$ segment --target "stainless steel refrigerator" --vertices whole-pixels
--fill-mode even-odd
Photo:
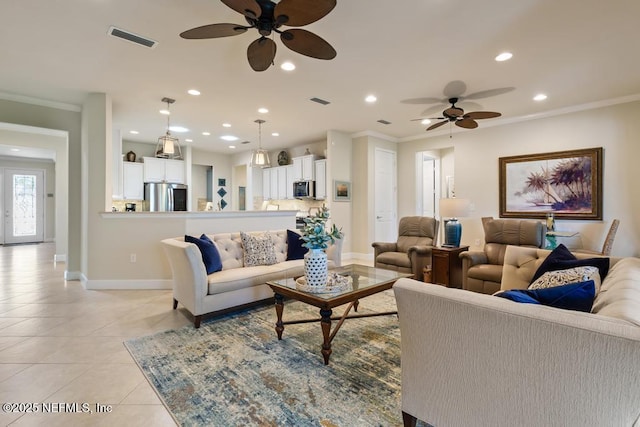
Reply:
[[[149,211],[154,212],[177,211],[188,211],[187,194],[187,186],[183,184],[161,183],[144,183],[144,197]]]

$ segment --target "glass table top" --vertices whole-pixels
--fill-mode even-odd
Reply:
[[[321,293],[313,292],[307,292],[319,298],[328,299],[360,290],[384,284],[392,283],[401,278],[406,277],[411,277],[412,274],[401,273],[396,271],[387,270],[356,264],[351,264],[329,269],[329,274],[334,273],[343,276],[348,276],[351,282],[350,286],[343,290],[322,292]],[[308,293],[297,289],[296,281],[301,275],[292,276],[292,271],[283,271],[281,279],[267,282],[269,285],[294,290],[301,292]]]

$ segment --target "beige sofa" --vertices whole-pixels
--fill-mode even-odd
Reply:
[[[415,425],[415,417],[436,426],[563,426],[640,426],[640,258],[612,259],[612,265],[594,302],[592,314],[537,305],[522,304],[494,296],[425,284],[409,279],[401,279],[394,286],[398,308],[401,334],[402,408],[405,426]],[[533,274],[550,251],[509,246],[505,255],[501,289],[526,288]],[[588,258],[594,255],[575,255],[579,258]]]
[[[221,313],[273,297],[273,293],[266,281],[282,278],[284,273],[293,276],[303,275],[303,259],[286,261],[287,251],[287,230],[269,231],[274,241],[277,264],[245,267],[242,242],[240,233],[224,233],[207,235],[215,244],[221,257],[223,270],[207,275],[200,251],[195,244],[184,242],[184,236],[162,240],[162,244],[171,267],[173,279],[173,308],[176,309],[179,301],[194,317],[194,325],[198,329],[203,315],[211,313]],[[338,240],[326,250],[330,266],[340,266],[342,241]],[[247,233],[255,235],[260,233]]]
[[[546,225],[539,221],[531,220],[497,219],[490,217],[483,217],[482,221],[485,237],[485,245],[483,251],[467,251],[460,254],[462,261],[462,289],[489,294],[493,294],[500,288],[505,252],[508,245],[525,246],[541,248],[545,246]]]

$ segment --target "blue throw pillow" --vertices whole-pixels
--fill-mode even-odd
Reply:
[[[193,237],[185,234],[185,242],[194,243],[200,250],[207,274],[211,274],[222,270],[222,264],[220,255],[215,245],[208,237],[203,234],[200,238]]]
[[[530,284],[547,272],[567,269],[576,267],[589,266],[593,266],[598,268],[601,280],[603,281],[609,270],[610,264],[609,258],[603,257],[598,257],[586,259],[578,259],[562,244],[561,244],[552,251],[542,263],[531,279]]]
[[[509,290],[495,295],[497,296],[521,303],[540,304],[563,309],[587,312],[591,311],[596,292],[595,289],[595,284],[593,280],[575,283],[548,288],[532,290]]]
[[[303,246],[304,242],[301,238],[301,235],[296,232],[291,230],[287,230],[287,260],[292,260],[303,259],[305,254],[308,252],[308,248]]]

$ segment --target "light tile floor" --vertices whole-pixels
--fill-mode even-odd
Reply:
[[[38,413],[0,412],[0,425],[25,426],[175,426],[173,419],[160,401],[123,345],[126,339],[184,326],[191,323],[183,309],[171,310],[171,291],[86,291],[78,281],[64,281],[63,276],[65,264],[53,264],[54,246],[46,243],[35,245],[0,246],[0,403],[88,403],[93,413]],[[96,413],[95,404],[112,405],[111,413]]]

